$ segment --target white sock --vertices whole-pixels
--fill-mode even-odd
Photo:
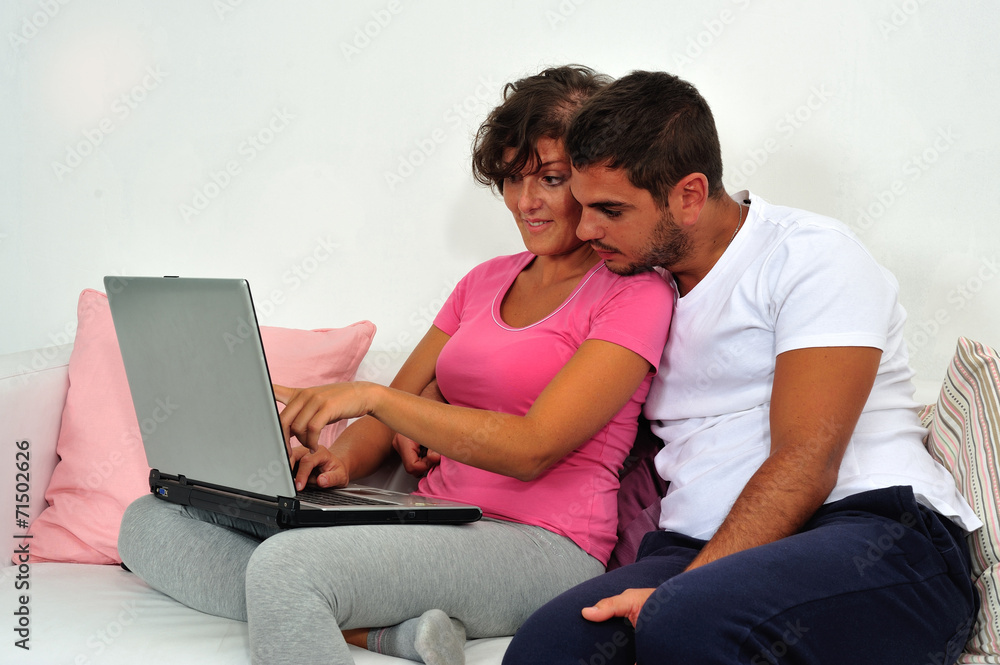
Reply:
[[[419,617],[405,621],[395,626],[369,631],[367,640],[369,650],[387,655],[404,658],[429,665],[465,665],[464,649],[466,636],[464,626],[459,620],[450,618],[441,610],[433,609],[426,612]]]

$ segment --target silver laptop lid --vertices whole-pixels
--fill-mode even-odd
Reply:
[[[149,466],[161,472],[263,495],[292,497],[295,491],[249,289],[246,280],[108,276],[104,281]]]

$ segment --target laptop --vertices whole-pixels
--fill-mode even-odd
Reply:
[[[247,280],[241,279],[107,276],[104,282],[150,472],[150,490],[157,498],[282,528],[383,523],[467,523],[482,518],[479,507],[358,485],[335,489],[310,488],[297,494]]]

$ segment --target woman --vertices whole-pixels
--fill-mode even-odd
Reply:
[[[561,142],[574,110],[607,81],[584,67],[555,68],[506,86],[504,100],[481,127],[473,154],[476,178],[497,187],[514,217],[528,251],[482,263],[463,279],[389,387],[361,382],[297,389],[275,386],[286,436],[304,444],[292,449],[297,485],[336,486],[373,472],[391,451],[396,432],[441,456],[419,485],[423,494],[478,504],[487,517],[472,525],[352,526],[274,531],[144,497],[128,508],[118,545],[124,562],[152,586],[199,610],[248,621],[254,663],[314,662],[352,663],[347,641],[430,663],[462,663],[462,629],[473,637],[511,634],[532,611],[559,593],[602,572],[615,540],[617,473],[634,438],[637,417],[665,342],[672,300],[668,285],[654,273],[624,279],[609,272],[594,252],[574,235],[582,212],[567,186],[572,171]],[[319,432],[331,421],[362,416],[327,449],[318,445]],[[435,381],[449,404],[417,396]],[[387,630],[367,631],[371,626],[395,626]]]

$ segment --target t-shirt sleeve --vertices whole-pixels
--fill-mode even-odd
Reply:
[[[462,314],[465,304],[470,280],[474,278],[475,270],[463,277],[455,287],[435,317],[433,325],[452,337],[458,329],[462,318]]]
[[[619,277],[605,299],[593,320],[587,339],[597,339],[613,343],[633,351],[648,361],[656,372],[666,341],[674,304],[674,292],[672,286],[656,272],[651,272],[629,277]]]
[[[761,288],[765,289],[760,302],[768,302],[775,332],[775,354],[794,349],[837,346],[866,346],[885,350],[892,313],[897,304],[898,286],[892,275],[880,266],[856,238],[843,231],[820,227],[804,227],[793,231],[768,259]]]

